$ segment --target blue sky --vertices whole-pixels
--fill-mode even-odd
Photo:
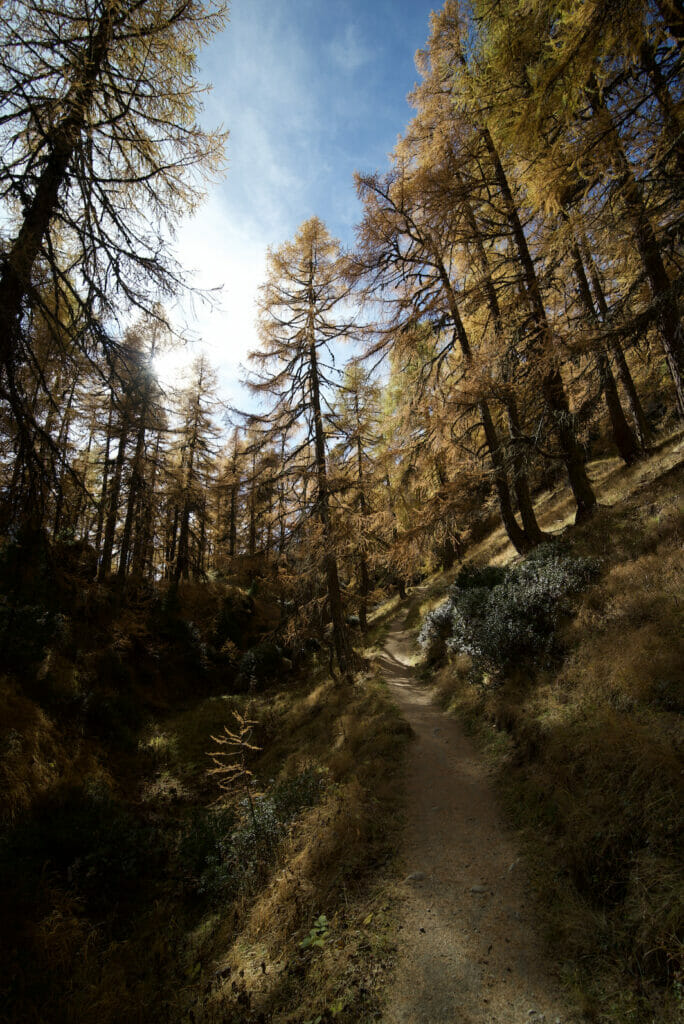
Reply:
[[[219,370],[222,396],[233,401],[238,395],[239,365],[256,345],[254,297],[264,275],[265,249],[291,238],[302,221],[315,214],[321,217],[334,235],[350,246],[360,213],[352,180],[353,171],[385,168],[389,153],[412,113],[405,99],[417,78],[413,56],[428,38],[430,10],[438,4],[415,0],[232,0],[229,25],[201,55],[200,79],[214,86],[206,99],[203,120],[208,127],[221,123],[230,131],[227,174],[221,184],[212,186],[203,208],[178,231],[177,248],[182,264],[195,270],[194,282],[203,287],[224,285],[216,312],[197,305],[190,322]]]

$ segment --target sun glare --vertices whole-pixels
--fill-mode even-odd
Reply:
[[[198,352],[198,345],[183,345],[168,350],[157,355],[154,360],[155,371],[162,385],[177,387],[183,383],[193,359]]]

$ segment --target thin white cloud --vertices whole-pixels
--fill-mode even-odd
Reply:
[[[370,62],[373,52],[370,47],[363,43],[359,36],[358,29],[354,23],[348,23],[342,32],[337,34],[330,43],[328,49],[329,54],[334,64],[347,73],[353,73]]]

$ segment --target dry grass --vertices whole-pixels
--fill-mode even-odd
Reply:
[[[55,780],[57,759],[60,746],[56,730],[47,717],[36,704],[20,695],[8,681],[4,680],[0,684],[0,720],[2,724],[0,763],[1,814],[4,821],[11,821],[31,804],[37,794],[44,792]]]
[[[0,677],[0,824],[9,825],[30,810],[37,800],[44,798],[52,791],[86,775],[105,778],[106,774],[92,749],[78,737],[65,737],[38,704],[18,692],[16,685],[4,677]]]
[[[399,824],[400,784],[396,771],[409,730],[384,695],[383,686],[368,677],[358,686],[343,688],[326,680],[289,706],[282,719],[286,730],[266,749],[261,768],[269,772],[277,761],[289,773],[304,756],[326,767],[330,780],[323,802],[307,811],[282,847],[276,871],[246,911],[238,935],[225,929],[218,938],[220,970],[230,969],[227,979],[241,979],[237,995],[228,981],[216,986],[204,1011],[208,1020],[258,1020],[260,1015],[272,1022],[300,1022],[335,1009],[337,1020],[351,1023],[373,1019],[377,1007],[375,991],[392,946],[387,937],[388,919],[378,872],[393,854],[393,840]],[[324,948],[303,952],[298,945],[321,912],[330,921],[330,937]],[[248,999],[254,1017],[240,1017],[239,998]]]

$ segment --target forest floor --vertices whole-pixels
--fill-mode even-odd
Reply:
[[[564,657],[551,668],[526,664],[496,687],[474,687],[457,655],[429,668],[422,662],[414,639],[426,614],[444,599],[460,567],[434,574],[400,603],[396,597],[375,609],[363,652],[371,667],[347,684],[328,676],[327,657],[255,695],[202,689],[193,668],[186,689],[144,682],[136,652],[173,653],[178,675],[197,658],[185,620],[201,621],[195,609],[204,591],[190,587],[179,612],[159,621],[137,607],[107,618],[108,591],[93,591],[112,641],[94,661],[98,687],[65,649],[31,693],[0,685],[0,790],[8,807],[0,848],[0,1022],[36,1024],[332,1024],[576,1024],[679,1024],[684,995],[677,940],[682,891],[676,829],[682,766],[681,614],[682,434],[662,440],[650,458],[627,470],[615,459],[596,460],[588,467],[601,504],[591,522],[576,528],[566,487],[538,495],[537,516],[566,552],[600,561],[600,577],[575,599],[561,636]],[[241,794],[219,797],[209,752],[236,711],[255,722],[253,758],[255,822],[250,823]],[[476,566],[508,563],[515,556],[502,530],[496,530],[465,553]]]
[[[569,1012],[557,978],[545,967],[542,948],[530,911],[530,883],[513,838],[498,809],[485,761],[457,722],[433,706],[428,689],[416,680],[413,632],[402,628],[407,613],[402,612],[392,623],[379,664],[391,692],[416,735],[407,762],[406,826],[400,858],[409,871],[398,889],[401,912],[401,929],[389,1001],[384,1018],[385,1024],[443,1024],[449,1020],[465,1024],[511,1024],[526,1021],[570,1022],[577,1018]]]

